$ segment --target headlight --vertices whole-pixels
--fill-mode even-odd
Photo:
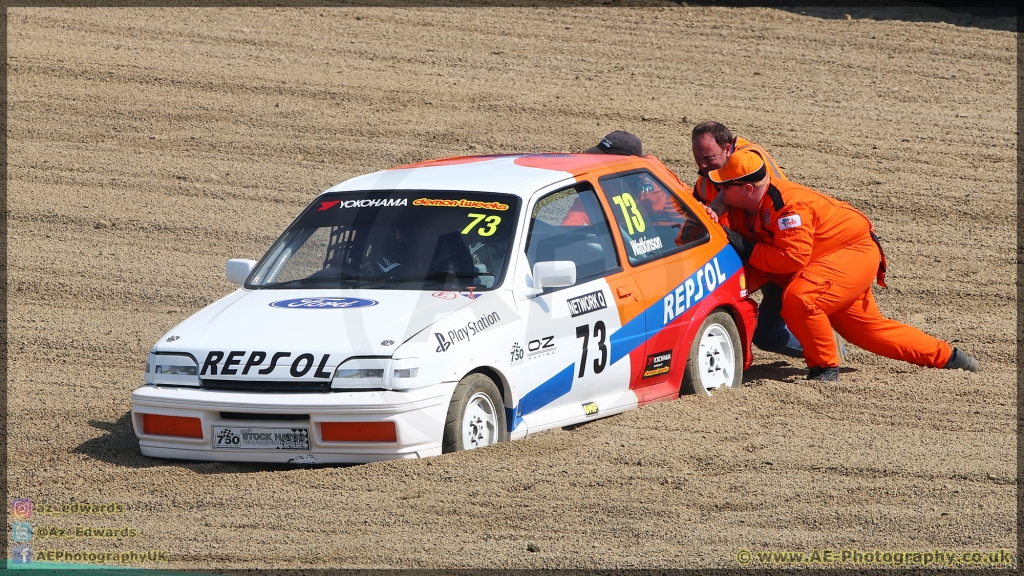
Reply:
[[[352,358],[342,363],[336,370],[331,385],[331,389],[383,389],[385,372],[389,358]]]
[[[390,383],[390,388],[400,390],[405,390],[418,387],[416,383],[420,371],[419,366],[420,363],[418,358],[406,358],[393,360],[391,366]]]
[[[192,357],[180,354],[159,354],[149,353],[144,378],[145,384],[156,385],[187,386],[199,386],[197,363]]]
[[[400,368],[393,371],[392,379],[404,379],[415,378],[418,374],[419,367],[413,367],[409,368]]]

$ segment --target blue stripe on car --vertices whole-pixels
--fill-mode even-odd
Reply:
[[[742,262],[733,248],[727,245],[720,251],[668,293],[610,335],[610,364],[614,364],[655,336],[675,319],[706,298],[727,280],[720,281],[719,273],[727,279],[742,269]],[[571,391],[575,369],[574,362],[525,395],[514,409],[506,408],[507,420],[510,431],[515,429],[522,421],[522,415],[535,412]]]

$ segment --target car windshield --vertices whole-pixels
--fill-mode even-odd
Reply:
[[[351,192],[322,195],[298,217],[261,260],[246,287],[256,289],[350,288],[422,290],[491,290],[500,283],[508,258],[508,251],[518,212],[519,198],[503,194],[399,190],[395,191]]]

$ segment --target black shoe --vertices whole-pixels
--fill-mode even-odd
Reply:
[[[838,367],[811,367],[806,379],[808,380],[821,381],[840,381],[840,373]]]
[[[954,347],[950,359],[943,368],[946,369],[961,369],[973,372],[977,372],[979,368],[979,364],[977,360]]]

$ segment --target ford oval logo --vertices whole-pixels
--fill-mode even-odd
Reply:
[[[324,298],[306,298],[277,301],[270,303],[270,307],[294,309],[342,309],[368,307],[378,305],[377,301],[370,299],[322,297]]]

